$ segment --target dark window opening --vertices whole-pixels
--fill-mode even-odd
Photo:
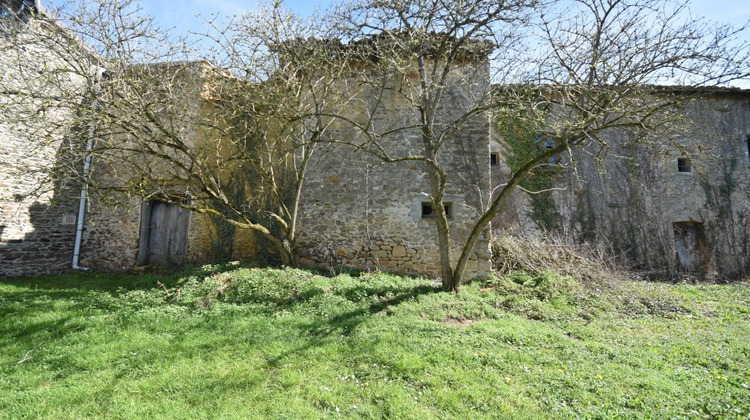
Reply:
[[[435,216],[431,202],[422,202],[421,211],[421,219],[431,219],[435,217]],[[452,219],[452,203],[444,203],[444,207],[446,215],[448,219]]]
[[[539,152],[546,152],[553,149],[557,147],[557,143],[555,139],[549,138],[539,137],[536,141],[538,145],[542,146],[544,148]],[[543,164],[543,166],[553,167],[557,166],[561,164],[561,158],[560,154],[555,154],[550,156],[546,164]]]
[[[493,153],[490,153],[490,166],[497,166],[499,163],[499,153],[495,152],[491,152]]]
[[[692,169],[690,159],[686,158],[678,158],[677,160],[678,172],[689,173],[687,172],[692,172]]]
[[[748,163],[750,166],[750,135],[748,135],[746,140],[748,155]]]

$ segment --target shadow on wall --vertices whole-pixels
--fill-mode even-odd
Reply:
[[[71,152],[71,143],[78,140],[72,136],[67,136],[59,145],[52,159],[43,160],[45,155],[37,150],[32,150],[19,146],[17,150],[29,150],[10,157],[13,160],[0,170],[0,178],[9,190],[0,201],[0,206],[9,211],[1,215],[2,229],[0,229],[0,277],[10,277],[31,276],[61,272],[71,267],[73,253],[80,188],[80,183],[74,181],[76,174],[68,173],[61,178],[68,178],[67,182],[62,181],[47,185],[47,193],[34,197],[30,192],[40,188],[27,167],[42,165],[58,168],[77,168],[82,166]],[[11,138],[6,141],[22,143],[24,138]],[[23,204],[24,196],[29,203],[33,199],[37,199],[32,204]]]
[[[36,202],[28,208],[29,219],[34,229],[27,233],[21,238],[12,238],[0,240],[0,276],[5,277],[28,276],[61,272],[70,267],[72,259],[75,234],[75,211],[78,203],[70,201],[52,204],[43,204]],[[0,235],[6,230],[4,225]]]

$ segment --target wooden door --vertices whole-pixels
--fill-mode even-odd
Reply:
[[[154,201],[144,204],[142,214],[141,235],[138,261],[138,265],[154,265],[158,266],[181,265],[185,263],[186,258],[189,212],[181,207],[158,201]]]
[[[674,228],[675,246],[678,271],[685,273],[695,273],[700,271],[703,263],[702,252],[703,248],[701,226],[699,223],[685,222],[678,222],[673,224]]]

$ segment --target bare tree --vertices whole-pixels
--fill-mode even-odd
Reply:
[[[487,111],[490,105],[489,55],[496,47],[511,48],[519,32],[510,29],[515,25],[523,25],[538,2],[525,0],[506,2],[481,1],[465,2],[413,1],[357,2],[335,18],[350,28],[350,45],[374,57],[371,71],[363,76],[363,82],[376,94],[395,93],[405,105],[398,119],[401,125],[378,124],[373,120],[382,101],[372,99],[368,119],[360,120],[355,124],[362,134],[359,146],[386,163],[410,161],[422,163],[427,176],[429,197],[436,227],[442,280],[445,288],[457,290],[460,279],[453,254],[454,250],[450,218],[446,208],[446,195],[458,187],[445,150],[461,135],[461,131],[472,124],[487,125]],[[392,147],[394,137],[412,137],[420,147],[407,150]],[[451,86],[461,86],[462,95],[451,92]],[[475,200],[478,206],[485,198],[480,196]],[[461,273],[471,251],[467,250],[467,259],[460,268]],[[479,189],[488,190],[487,184]]]
[[[365,150],[385,163],[411,161],[424,165],[437,234],[443,287],[457,292],[477,242],[524,177],[552,156],[578,148],[606,152],[608,131],[629,128],[651,136],[673,126],[680,113],[676,98],[663,85],[708,86],[748,77],[748,45],[737,37],[744,28],[717,27],[688,17],[686,4],[660,0],[577,0],[568,8],[536,0],[489,1],[397,0],[363,0],[339,9],[323,27],[284,12],[278,3],[198,35],[201,42],[175,39],[139,13],[135,0],[99,0],[69,5],[56,11],[59,21],[42,17],[33,25],[7,29],[2,40],[3,65],[14,67],[16,77],[3,76],[5,118],[29,118],[39,150],[62,128],[82,130],[82,137],[99,140],[71,146],[70,157],[39,171],[60,181],[70,176],[89,185],[102,200],[115,194],[160,200],[218,218],[235,227],[254,231],[272,243],[282,263],[293,264],[300,199],[308,164],[321,141],[343,143]],[[476,205],[478,215],[467,237],[454,244],[445,196],[457,176],[443,155],[467,127],[488,119],[490,114],[503,121],[518,121],[554,142],[520,162],[489,205]],[[399,126],[379,124],[376,118],[385,91],[399,95],[404,106]],[[396,139],[406,133],[417,133],[419,149],[399,149]],[[84,155],[98,159],[94,176],[77,170]],[[347,104],[363,100],[365,94],[369,109],[364,115],[352,115]],[[358,139],[338,138],[340,123],[359,131]],[[214,50],[198,53],[187,46],[213,42]],[[28,62],[18,51],[37,53],[38,61]],[[462,86],[463,95],[455,96],[448,86]],[[37,62],[47,63],[40,73]],[[209,58],[215,65],[195,59]],[[48,118],[65,114],[74,118]]]
[[[211,58],[232,77],[218,88],[223,128],[218,137],[232,143],[241,156],[226,161],[238,162],[233,170],[216,169],[219,174],[231,174],[231,185],[236,185],[238,179],[249,176],[262,181],[241,205],[243,217],[250,215],[263,227],[255,228],[268,237],[280,251],[282,264],[295,264],[300,204],[308,166],[318,146],[331,130],[333,118],[327,115],[331,106],[346,106],[353,98],[341,90],[339,81],[348,71],[348,61],[341,58],[341,51],[335,54],[324,40],[337,38],[332,29],[298,17],[278,3],[262,6],[256,11],[234,19],[223,27],[214,26],[214,31],[204,35],[216,43]]]
[[[607,152],[606,135],[613,130],[636,129],[645,137],[668,131],[679,118],[678,101],[662,83],[696,86],[721,84],[748,76],[748,45],[737,36],[746,28],[734,29],[690,18],[685,1],[676,3],[660,0],[580,0],[562,11],[557,5],[531,1],[487,2],[447,2],[435,0],[385,1],[364,1],[348,9],[344,18],[353,30],[352,39],[379,39],[377,56],[385,73],[397,74],[412,82],[402,91],[415,116],[402,130],[419,130],[424,149],[420,154],[404,155],[388,150],[382,140],[398,130],[380,131],[371,124],[360,125],[371,151],[385,162],[411,160],[424,162],[430,183],[430,199],[436,212],[443,286],[457,291],[463,279],[463,271],[484,229],[503,208],[522,179],[550,158],[575,148],[599,144],[598,151]],[[452,258],[450,222],[444,210],[445,189],[454,175],[441,163],[440,152],[466,123],[490,110],[500,120],[521,121],[525,128],[538,130],[540,138],[551,139],[550,146],[539,148],[518,165],[475,223],[456,260]],[[492,81],[499,84],[491,98],[487,93],[474,95],[469,103],[460,103],[461,115],[446,120],[438,118],[439,110],[455,106],[445,94],[450,77],[456,78],[468,52],[487,55],[487,45],[495,46]],[[534,42],[533,48],[522,48],[524,39]]]
[[[68,4],[31,20],[46,31],[21,28],[8,38],[7,51],[22,51],[25,45],[44,52],[45,60],[60,64],[51,71],[39,71],[30,67],[18,72],[21,96],[15,97],[13,119],[23,115],[43,115],[46,108],[65,109],[73,118],[62,118],[59,123],[81,128],[80,137],[96,137],[96,141],[73,143],[69,157],[39,171],[59,183],[71,178],[84,183],[97,200],[114,205],[129,197],[161,201],[210,216],[233,228],[253,230],[272,245],[273,255],[286,265],[294,264],[299,202],[307,166],[318,141],[331,124],[321,111],[330,102],[341,103],[343,97],[331,87],[346,60],[334,60],[312,44],[303,51],[293,40],[311,37],[329,38],[325,28],[294,16],[278,4],[214,25],[208,33],[192,35],[193,39],[177,39],[141,13],[136,0],[101,0]],[[43,139],[68,130],[47,121],[32,125],[37,131],[35,138]],[[96,161],[91,173],[81,173],[83,156],[91,156]],[[58,80],[63,77],[77,82],[64,84]],[[201,50],[189,48],[197,43]],[[24,66],[20,58],[15,65]]]

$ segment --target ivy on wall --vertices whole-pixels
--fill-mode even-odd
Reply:
[[[540,165],[529,173],[522,181],[520,186],[529,193],[531,212],[529,216],[539,227],[543,231],[552,231],[561,228],[561,219],[552,194],[552,190],[561,173],[560,161],[559,157],[554,157],[548,162]],[[554,140],[546,138],[540,135],[541,130],[521,118],[508,118],[501,121],[495,121],[495,128],[500,137],[500,141],[504,149],[504,159],[509,168],[513,173],[525,163],[554,146]]]

